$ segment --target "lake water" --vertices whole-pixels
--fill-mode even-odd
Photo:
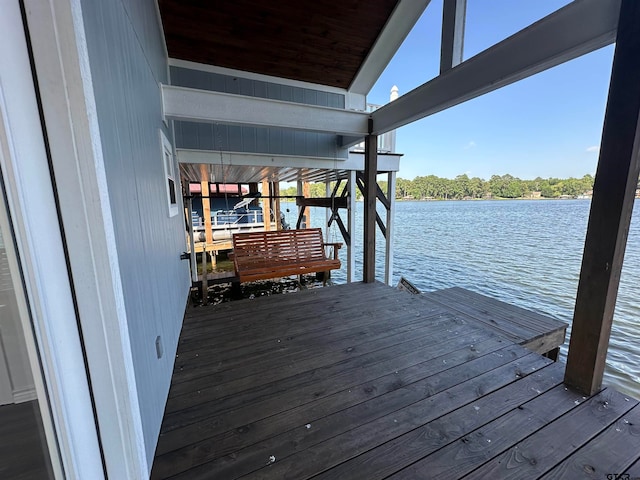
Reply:
[[[401,274],[423,291],[459,286],[529,309],[544,313],[569,323],[572,318],[590,205],[590,200],[515,200],[511,201],[467,201],[397,202],[396,207],[394,285]],[[605,383],[640,399],[640,213],[632,221],[621,280],[605,374]],[[359,202],[356,238],[357,274],[361,279],[362,206]],[[313,226],[322,226],[325,210],[313,209],[311,214]],[[383,243],[378,241],[378,278],[383,280]],[[334,281],[341,283],[345,281],[345,271],[333,273]],[[332,227],[329,234],[333,241],[341,241],[340,232]],[[295,225],[294,210],[286,215]],[[560,353],[566,359],[567,341]],[[636,200],[635,211],[640,207],[640,201]],[[347,259],[342,251],[343,262]]]

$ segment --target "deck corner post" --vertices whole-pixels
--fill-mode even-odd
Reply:
[[[600,155],[596,175],[574,314],[565,378],[565,383],[574,386],[584,393],[593,394],[601,388],[615,305],[640,167],[640,67],[640,3],[635,0],[622,0],[617,35],[617,39],[602,137]]]
[[[375,282],[375,248],[376,244],[375,240],[376,220],[377,184],[377,143],[378,139],[377,135],[368,135],[365,140],[365,163],[364,178],[365,182],[364,189],[364,238],[363,251],[364,255],[363,264],[363,280],[366,284]]]
[[[394,224],[395,202],[396,178],[396,172],[394,171],[388,173],[388,181],[387,194],[388,206],[386,214],[386,234],[385,279],[386,284],[391,285],[393,280],[394,239]]]
[[[348,180],[348,219],[347,226],[349,235],[351,240],[347,247],[347,283],[352,283],[355,278],[355,256],[354,247],[355,229],[356,197],[356,192],[357,188],[356,183],[356,170],[350,170]]]

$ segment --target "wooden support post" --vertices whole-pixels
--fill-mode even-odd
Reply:
[[[354,250],[356,201],[356,171],[352,170],[349,171],[348,186],[348,210],[347,214],[348,218],[347,224],[350,241],[347,245],[347,282],[350,283],[355,280],[355,254]]]
[[[188,210],[188,221],[187,221],[189,232],[190,261],[191,271],[191,276],[192,282],[197,282],[197,262],[195,248],[195,242],[193,226],[193,199],[190,195],[187,202]]]
[[[385,205],[387,210],[386,219],[386,235],[385,276],[385,283],[391,285],[393,277],[394,239],[394,218],[393,218],[395,207],[396,172],[388,172],[387,204]]]
[[[210,196],[209,183],[209,174],[206,165],[201,165],[201,189],[203,213],[203,217],[205,232],[205,247],[213,243],[211,216],[209,194]]]
[[[328,208],[329,209],[325,209],[325,242],[330,243],[330,236],[329,231],[330,233],[331,220],[334,213],[332,209]],[[335,198],[335,193],[332,194],[331,186],[328,174],[327,173],[327,178],[325,181],[325,196],[328,198]]]
[[[305,207],[304,210],[305,223],[305,227],[303,228],[311,228],[310,209],[309,207]],[[310,198],[310,183],[308,182],[303,182],[302,187],[302,195],[306,198]]]
[[[203,306],[208,304],[208,285],[207,262],[207,253],[206,249],[203,249],[202,256],[202,288],[201,292],[202,302]]]
[[[281,208],[279,194],[280,196],[280,186],[278,181],[272,183],[272,187],[274,206],[274,213],[276,226],[276,230],[282,230],[281,215]]]
[[[264,180],[262,183],[262,193],[263,197],[262,201],[263,205],[263,211],[264,231],[270,231],[271,227],[271,212],[270,203],[269,192],[270,190],[268,181]]]
[[[310,228],[310,211],[309,207],[305,206],[298,206],[298,219],[296,224],[296,228]],[[310,198],[310,186],[308,182],[297,181],[297,195],[306,198]]]
[[[365,157],[364,186],[364,238],[363,251],[364,255],[363,264],[363,280],[366,284],[375,282],[375,251],[376,211],[377,189],[377,135],[368,135],[365,139]]]
[[[440,72],[441,74],[462,63],[463,59],[464,37],[467,0],[444,0],[443,11]]]
[[[249,184],[249,193],[250,195],[254,195],[258,193],[259,189],[258,188],[258,184],[254,182],[250,183]],[[259,200],[256,198],[255,200],[251,202],[251,205],[258,206],[259,206]]]
[[[599,158],[578,288],[565,378],[565,382],[588,394],[594,393],[601,387],[615,304],[640,167],[640,3],[636,0],[623,0],[621,6],[616,45]]]

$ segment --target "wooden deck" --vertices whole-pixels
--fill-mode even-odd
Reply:
[[[49,458],[49,453],[46,448],[42,423],[39,408],[36,401],[31,401],[18,404],[0,405],[0,478],[15,480],[35,480],[53,478],[53,474]]]
[[[498,330],[507,329],[507,317],[517,326],[531,325],[520,310],[492,301],[455,289],[431,295],[412,295],[378,284],[351,284],[285,295],[257,298],[191,310],[186,319],[151,478],[200,479],[316,479],[523,478],[606,478],[607,473],[626,473],[640,477],[640,408],[637,401],[608,388],[588,399],[562,385],[564,366],[516,344],[536,340],[524,338],[524,330],[507,332],[521,337],[509,338]]]

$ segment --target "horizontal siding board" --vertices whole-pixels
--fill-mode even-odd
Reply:
[[[189,287],[188,265],[178,257],[184,249],[184,228],[181,214],[170,218],[160,142],[161,129],[171,140],[172,132],[162,123],[162,102],[159,84],[168,82],[168,70],[163,38],[154,2],[100,2],[82,0],[82,17],[86,39],[107,187],[125,310],[145,445],[147,460],[152,461],[170,383],[173,362]],[[195,127],[187,125],[177,130],[176,137],[197,149],[198,136]],[[159,335],[163,341],[164,357],[157,359],[155,340]]]
[[[173,66],[171,70],[171,85],[201,89],[225,93],[238,94],[319,106],[338,108],[345,108],[345,96],[339,93],[300,87],[237,77]]]

